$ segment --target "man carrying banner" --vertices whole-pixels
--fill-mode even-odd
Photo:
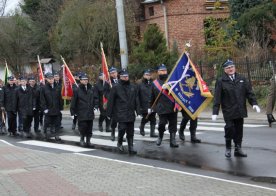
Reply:
[[[167,89],[162,89],[166,87],[164,86],[163,85],[168,77],[167,70],[166,66],[163,64],[158,67],[158,79],[156,79],[153,83],[151,96],[150,103],[151,107],[153,104],[153,111],[150,107],[148,110],[148,114],[151,114],[155,110],[159,116],[159,123],[158,127],[159,135],[156,143],[159,147],[161,145],[164,133],[166,130],[165,125],[166,127],[167,122],[169,122],[169,126],[168,127],[170,134],[170,147],[175,148],[179,147],[178,146],[175,139],[176,134],[177,130],[177,112],[176,108],[175,108],[177,104],[174,99],[174,98],[169,95]]]
[[[79,76],[80,74],[77,72],[74,73],[74,77],[76,84],[75,82],[72,86],[74,92],[78,87],[80,83]],[[73,119],[71,120],[73,120],[72,125],[72,130],[75,131],[77,122],[77,116],[75,115]]]
[[[85,145],[88,147],[92,147],[90,140],[92,136],[93,121],[95,116],[94,113],[94,109],[98,109],[98,97],[97,93],[92,85],[88,83],[88,76],[84,73],[80,75],[80,84],[78,88],[74,90],[73,97],[71,103],[70,110],[72,118],[75,116],[79,117],[78,118],[78,126],[80,134],[80,146],[84,147]],[[86,143],[84,140],[86,137]]]
[[[254,94],[251,86],[247,79],[243,76],[237,73],[235,67],[234,62],[228,59],[223,65],[224,72],[222,77],[218,78],[216,82],[215,89],[215,94],[214,99],[212,120],[215,121],[219,112],[220,106],[222,109],[223,116],[226,124],[224,128],[225,130],[225,137],[226,147],[225,156],[230,159],[231,155],[231,145],[233,139],[235,146],[234,156],[239,157],[248,157],[242,150],[243,128],[244,119],[247,115],[246,98],[253,107],[259,114],[260,110],[258,105]]]
[[[110,77],[111,81],[111,85],[107,83],[104,84],[104,95],[107,99],[108,101],[113,101],[111,100],[110,100],[109,93],[110,95],[111,89],[116,85],[117,85],[119,81],[118,78],[118,72],[116,68],[112,66],[109,70]],[[117,123],[115,119],[111,119],[111,140],[114,141],[115,141],[115,130],[117,126]],[[110,87],[112,86],[112,88]]]
[[[125,132],[128,144],[128,151],[130,155],[138,153],[133,149],[134,129],[134,124],[136,117],[135,111],[139,115],[139,103],[137,87],[135,85],[131,84],[129,80],[129,76],[127,70],[123,69],[120,73],[120,79],[118,84],[112,87],[109,98],[108,102],[107,111],[107,116],[115,121],[119,123],[118,128],[118,141],[117,145],[118,149],[122,152],[124,151],[123,144],[123,139]]]
[[[0,78],[0,107],[1,111],[0,109],[1,114],[0,115],[1,115],[0,118],[0,134],[6,134],[6,126],[5,124],[6,118],[4,104],[4,95],[3,82]]]
[[[140,130],[140,134],[145,137],[145,133],[144,129],[145,125],[149,120],[150,122],[150,137],[157,137],[156,133],[155,135],[156,117],[156,112],[152,112],[149,116],[147,116],[148,112],[148,108],[150,107],[149,103],[150,101],[149,99],[151,98],[152,86],[151,71],[152,70],[148,69],[144,71],[142,82],[138,85],[138,92],[140,107],[140,113],[142,114],[142,118],[140,126],[139,125]]]

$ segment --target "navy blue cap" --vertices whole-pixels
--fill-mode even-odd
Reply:
[[[30,76],[29,75],[28,80],[35,80],[35,77],[34,76]]]
[[[151,74],[151,69],[147,69],[145,70],[144,70],[143,74]]]
[[[158,71],[161,70],[167,70],[167,69],[166,65],[162,64],[160,65],[159,65],[157,69]]]
[[[19,77],[19,80],[27,80],[27,77],[23,76]]]
[[[10,80],[14,80],[14,76],[10,76],[6,79]]]
[[[109,70],[109,73],[116,72],[117,72],[117,69],[116,68],[112,66]]]
[[[120,72],[120,76],[129,76],[128,71],[126,69],[122,69]]]
[[[222,68],[225,68],[229,66],[235,66],[234,62],[233,61],[228,59],[228,60],[224,62],[222,66],[224,67]]]
[[[57,71],[55,71],[54,74],[54,76],[59,76],[59,72]]]
[[[88,77],[86,73],[83,73],[79,76],[80,80],[88,80]]]
[[[45,77],[48,78],[53,78],[55,76],[51,73],[49,72],[45,74]]]

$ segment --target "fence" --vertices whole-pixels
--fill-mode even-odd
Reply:
[[[236,71],[244,76],[248,79],[250,83],[258,85],[263,84],[268,84],[270,79],[275,72],[276,75],[276,60],[273,58],[264,61],[262,60],[258,60],[247,58],[242,59],[234,60],[236,67]],[[203,64],[205,63],[198,64],[198,68],[204,80],[209,84],[218,77],[222,75],[223,74],[223,70],[221,64],[223,63],[214,63],[213,66],[207,66]]]

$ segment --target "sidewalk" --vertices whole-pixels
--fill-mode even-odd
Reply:
[[[47,195],[129,195],[211,195],[226,195],[237,194],[245,196],[258,195],[276,195],[276,189],[267,188],[224,180],[215,179],[192,174],[136,164],[129,163],[79,154],[63,153],[50,153],[25,149],[8,145],[0,141],[0,196],[10,195],[19,196],[28,195],[40,196]]]

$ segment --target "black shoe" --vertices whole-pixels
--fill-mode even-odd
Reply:
[[[61,143],[61,138],[59,136],[55,136],[55,140],[57,143]]]
[[[101,125],[99,125],[98,128],[100,132],[103,132],[103,126]]]
[[[134,155],[138,153],[136,152],[138,151],[134,150],[133,145],[133,135],[132,137],[128,137],[127,139],[128,143],[128,147],[129,155]]]
[[[160,146],[162,142],[163,136],[163,132],[161,135],[160,132],[157,140],[156,143],[157,146]]]
[[[179,147],[177,143],[176,142],[175,137],[176,133],[170,133],[170,147],[174,148],[178,148]]]
[[[231,148],[226,148],[225,155],[226,158],[230,158],[231,156]]]
[[[185,138],[184,131],[179,130],[179,139],[183,141],[185,141]]]
[[[150,125],[150,137],[157,138],[158,136],[159,135],[155,134],[155,125]]]
[[[195,137],[191,138],[191,143],[201,143],[201,140]]]
[[[122,144],[117,143],[117,146],[120,152],[124,152],[124,148]]]
[[[112,129],[111,132],[111,141],[115,141],[115,129]]]
[[[75,130],[76,126],[77,125],[73,123],[72,126],[72,130]]]
[[[239,147],[235,147],[234,156],[237,157],[247,157],[247,154],[243,152],[241,148]]]
[[[85,143],[84,138],[81,138],[80,141],[80,145],[81,147],[85,147]]]
[[[275,122],[276,121],[273,115],[271,114],[267,114],[268,124],[269,122],[269,127],[271,127],[273,122]]]
[[[92,136],[87,136],[86,139],[86,147],[90,148],[94,148],[94,144],[93,146],[90,141],[91,137]]]
[[[29,132],[27,132],[25,136],[27,139],[31,139],[32,138],[32,134]]]
[[[142,124],[139,126],[140,132],[140,134],[143,136],[145,136],[144,126],[146,125]]]

